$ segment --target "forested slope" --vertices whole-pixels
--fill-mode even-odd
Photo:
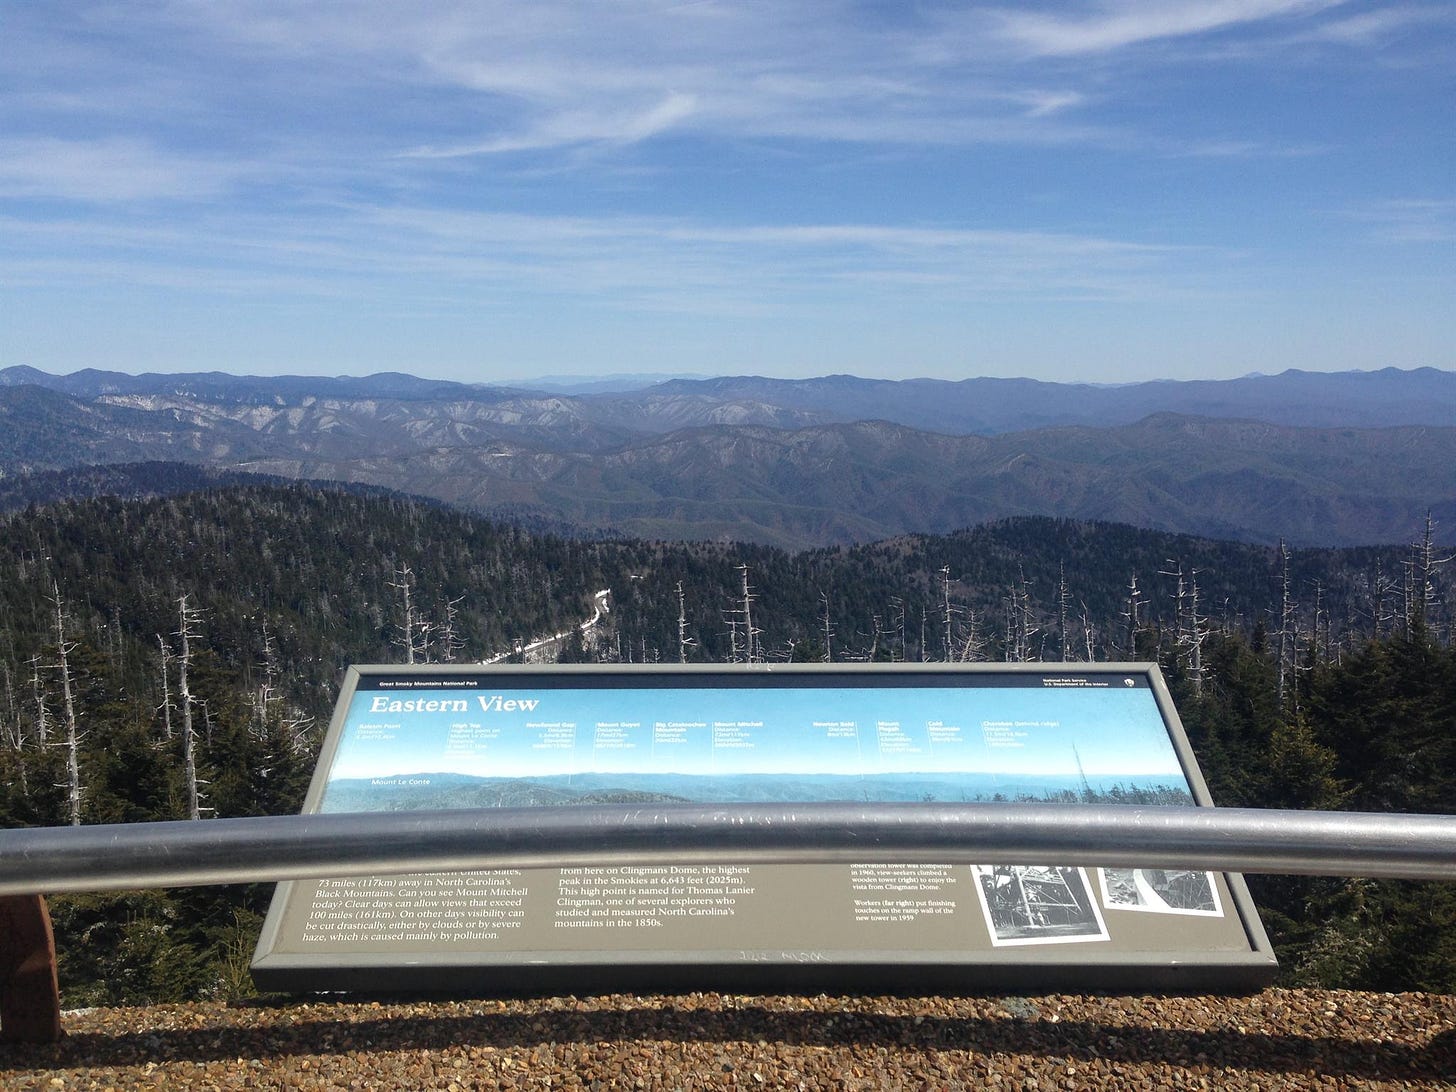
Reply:
[[[1292,552],[1070,521],[1016,519],[956,534],[797,554],[757,546],[579,540],[525,532],[403,497],[364,497],[305,485],[215,488],[166,498],[69,501],[0,516],[0,824],[65,824],[74,810],[83,823],[296,812],[343,666],[351,662],[487,659],[592,616],[594,592],[611,588],[612,611],[587,639],[564,642],[566,659],[1160,659],[1219,804],[1456,811],[1456,681],[1443,554],[1422,528],[1409,529],[1417,547]],[[243,971],[266,888],[56,899],[69,1000],[183,996],[244,989]],[[1269,879],[1255,886],[1295,981],[1456,989],[1456,907],[1446,886]],[[183,599],[189,612],[188,706],[180,703]],[[196,791],[186,773],[189,740]]]

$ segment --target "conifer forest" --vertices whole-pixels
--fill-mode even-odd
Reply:
[[[1392,529],[1393,546],[1312,550],[1221,542],[1097,523],[1022,517],[943,536],[910,536],[869,545],[789,553],[762,546],[585,538],[498,524],[416,499],[301,485],[232,485],[162,498],[61,500],[0,516],[0,826],[65,825],[297,813],[344,668],[351,663],[496,661],[537,657],[570,661],[1150,661],[1159,662],[1218,805],[1456,813],[1456,660],[1449,532],[1433,523]],[[52,897],[64,1005],[242,995],[252,990],[246,969],[272,885]],[[1288,985],[1456,991],[1456,887],[1447,884],[1282,877],[1248,877]]]

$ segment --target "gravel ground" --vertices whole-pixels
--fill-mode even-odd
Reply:
[[[1272,990],[1245,998],[1052,996],[1020,998],[755,997],[709,994],[478,1001],[210,1003],[68,1012],[68,1039],[46,1046],[0,1045],[0,1086],[9,1089],[227,1089],[757,1088],[1062,1090],[1067,1089],[1395,1089],[1456,1087],[1456,996]]]

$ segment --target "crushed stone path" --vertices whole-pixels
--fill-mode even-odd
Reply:
[[[1272,989],[1248,997],[801,997],[710,994],[431,1001],[288,1000],[101,1008],[66,1014],[67,1038],[57,1045],[0,1045],[0,1088],[11,1089],[490,1089],[989,1089],[1006,1092],[1094,1089],[1456,1089],[1456,996]]]

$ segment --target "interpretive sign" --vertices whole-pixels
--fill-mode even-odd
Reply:
[[[1185,870],[1091,869],[1069,862],[1030,862],[1024,866],[882,863],[709,865],[695,862],[328,879],[279,885],[252,968],[260,988],[283,990],[589,990],[702,986],[967,991],[998,989],[1248,989],[1271,979],[1275,961],[1240,877]],[[1155,665],[914,665],[645,666],[358,667],[349,671],[306,802],[306,813],[666,803],[991,802],[1211,805],[1210,799]]]

